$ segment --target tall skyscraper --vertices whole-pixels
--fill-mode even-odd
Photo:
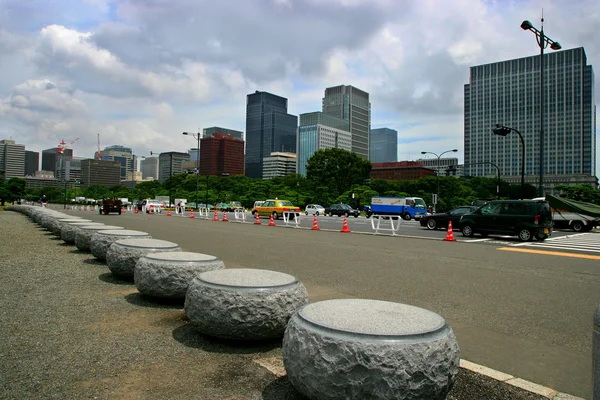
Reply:
[[[244,141],[234,138],[228,134],[221,134],[215,133],[214,135],[201,139],[200,170],[200,174],[205,175],[215,175],[219,176],[225,173],[231,175],[244,175]]]
[[[5,140],[0,140],[0,170],[4,170],[4,178],[7,179],[14,177],[23,177],[25,169],[25,146],[20,144],[16,144],[14,140],[3,139]]]
[[[337,148],[352,151],[352,136],[349,130],[349,121],[319,112],[308,113],[300,114],[300,125],[298,129],[297,158],[297,173],[306,176],[306,167],[308,159],[318,150],[322,149]]]
[[[469,83],[464,86],[464,173],[469,176],[496,176],[496,169],[488,162],[494,162],[498,167],[503,180],[519,184],[521,171],[521,145],[519,137],[515,132],[504,137],[495,135],[491,131],[498,123],[519,130],[525,142],[525,181],[536,186],[539,182],[540,106],[540,56],[527,57],[471,67]],[[595,164],[596,160],[596,136],[594,86],[594,76],[592,66],[588,65],[583,47],[544,54],[544,180],[546,192],[552,193],[556,184],[597,184]]]
[[[25,150],[25,170],[24,172],[26,176],[33,176],[35,172],[39,170],[39,152],[29,151]]]
[[[370,156],[369,158],[372,163],[391,162],[397,162],[398,138],[397,131],[389,128],[379,128],[370,130],[369,152]]]
[[[247,95],[246,140],[245,172],[248,177],[255,178],[263,178],[263,159],[270,156],[271,152],[296,152],[296,138],[298,123],[298,116],[287,114],[288,99],[265,92],[257,92]]]
[[[170,177],[176,175],[183,173],[185,170],[183,167],[183,163],[190,160],[190,155],[187,153],[173,152],[160,153],[159,158],[159,171],[158,180],[162,183]]]
[[[271,155],[263,160],[263,179],[271,179],[275,177],[282,177],[291,174],[295,174],[297,169],[297,157],[296,153],[280,152],[273,152]]]
[[[62,160],[73,159],[73,149],[64,149],[61,155],[58,153],[59,147],[47,149],[42,151],[42,163],[41,170],[46,171],[55,172],[60,166],[61,158]]]
[[[371,105],[369,101],[369,93],[348,85],[341,85],[326,89],[322,104],[323,113],[330,115],[349,121],[349,130],[352,135],[352,151],[362,158],[369,159],[369,136],[371,120]]]
[[[98,185],[108,187],[120,185],[120,175],[121,163],[117,161],[102,160],[94,159],[83,159],[81,162],[81,188],[85,189],[91,186]]]
[[[205,128],[204,127],[202,136],[203,138],[207,138],[212,136],[216,133],[222,134],[226,134],[231,135],[234,139],[243,140],[244,140],[243,136],[243,132],[231,129],[219,127],[208,127],[210,128]]]
[[[140,164],[140,168],[142,173],[142,179],[146,179],[151,178],[158,181],[159,172],[158,174],[159,168],[159,162],[158,157],[146,157],[141,160]]]
[[[127,180],[129,175],[130,177],[133,172],[137,171],[137,163],[136,156],[134,156],[131,148],[118,145],[114,145],[106,148],[101,152],[102,160],[115,161],[121,163],[121,180]],[[96,151],[94,158],[99,157]]]

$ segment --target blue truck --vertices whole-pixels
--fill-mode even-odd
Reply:
[[[424,200],[419,197],[391,197],[375,196],[377,197],[372,197],[370,206],[364,206],[367,219],[373,215],[384,215],[397,216],[407,220],[413,219],[418,220],[427,214],[427,206]]]

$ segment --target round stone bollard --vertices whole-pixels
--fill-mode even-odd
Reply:
[[[63,213],[57,212],[51,211],[53,212],[48,212],[41,215],[38,224],[47,230],[51,231],[50,227],[54,220],[59,219],[70,218],[68,217],[70,216]]]
[[[64,223],[73,222],[86,222],[93,223],[93,221],[91,220],[84,219],[80,217],[67,217],[69,218],[56,219],[51,222],[49,229],[50,231],[57,236],[60,237],[61,233],[61,230]]]
[[[150,253],[140,258],[136,264],[134,272],[134,281],[139,292],[149,296],[173,299],[184,299],[190,283],[195,277],[204,272],[225,268],[224,263],[219,259],[211,255],[191,252],[168,252],[164,253]]]
[[[123,279],[133,280],[135,267],[138,260],[143,256],[150,253],[165,252],[177,252],[181,251],[180,247],[175,243],[167,241],[154,239],[122,239],[114,242],[109,248],[106,254],[106,264],[113,274]]]
[[[90,249],[93,256],[102,261],[106,261],[106,254],[109,248],[115,241],[125,239],[152,239],[151,235],[145,232],[133,230],[120,229],[118,230],[102,230],[95,232],[92,236],[90,244]]]
[[[593,326],[593,366],[593,400],[600,400],[600,304],[596,309],[594,317]]]
[[[64,223],[61,229],[61,238],[65,243],[70,244],[74,244],[77,231],[81,226],[91,225],[106,226],[106,225],[102,223],[86,222],[73,222],[69,223]]]
[[[107,230],[124,230],[124,228],[119,226],[107,225],[87,225],[83,226],[80,226],[78,230],[75,235],[75,245],[80,251],[85,252],[91,252],[90,245],[92,236],[98,231]]]
[[[208,335],[228,339],[251,340],[275,338],[282,337],[289,320],[294,313],[308,302],[307,290],[294,276],[279,272],[259,269],[244,269],[222,269],[199,274],[190,284],[185,299],[184,309],[194,326],[201,332]]]
[[[286,330],[283,343],[283,359],[289,380],[295,388],[310,399],[401,399],[406,400],[429,399],[444,399],[453,386],[458,372],[460,359],[459,348],[452,330],[441,316],[428,310],[404,304],[364,299],[341,299],[317,302],[305,306],[292,317]]]

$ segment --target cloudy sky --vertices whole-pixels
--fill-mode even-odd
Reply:
[[[180,135],[184,131],[194,132],[213,125],[245,131],[245,96],[259,89],[289,98],[289,113],[296,114],[320,110],[325,87],[343,84],[352,85],[371,93],[372,128],[389,127],[399,131],[399,159],[417,159],[422,151],[440,152],[458,147],[457,155],[462,162],[463,132],[463,85],[468,82],[469,66],[539,54],[534,34],[519,29],[522,21],[528,18],[538,29],[543,7],[546,33],[566,49],[584,46],[590,64],[600,71],[600,1],[596,0],[418,0],[0,0],[0,139],[11,137],[29,150],[38,151],[80,138],[73,146],[75,156],[92,157],[99,133],[102,147],[116,144],[131,147],[136,155],[144,156],[153,151],[185,151],[196,144],[193,138]],[[600,97],[600,75],[596,80],[596,94]]]

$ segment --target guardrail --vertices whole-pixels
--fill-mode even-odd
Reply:
[[[207,207],[201,207],[203,208],[199,208],[198,214],[199,212],[199,218],[205,219],[209,219],[210,217],[209,218],[210,209]]]
[[[283,218],[285,226],[285,227],[289,227],[291,225],[296,228],[300,227],[299,226],[300,219],[301,213],[296,211],[283,211]]]
[[[234,209],[234,218],[235,222],[244,223],[246,223],[246,211],[243,209],[236,209],[238,208]]]
[[[381,231],[391,232],[391,236],[397,236],[397,233],[399,230],[402,218],[400,215],[385,215],[371,214],[371,222],[372,228],[375,232],[376,236]],[[385,221],[389,221],[389,226],[385,226]],[[382,222],[384,222],[384,226],[381,226]]]

